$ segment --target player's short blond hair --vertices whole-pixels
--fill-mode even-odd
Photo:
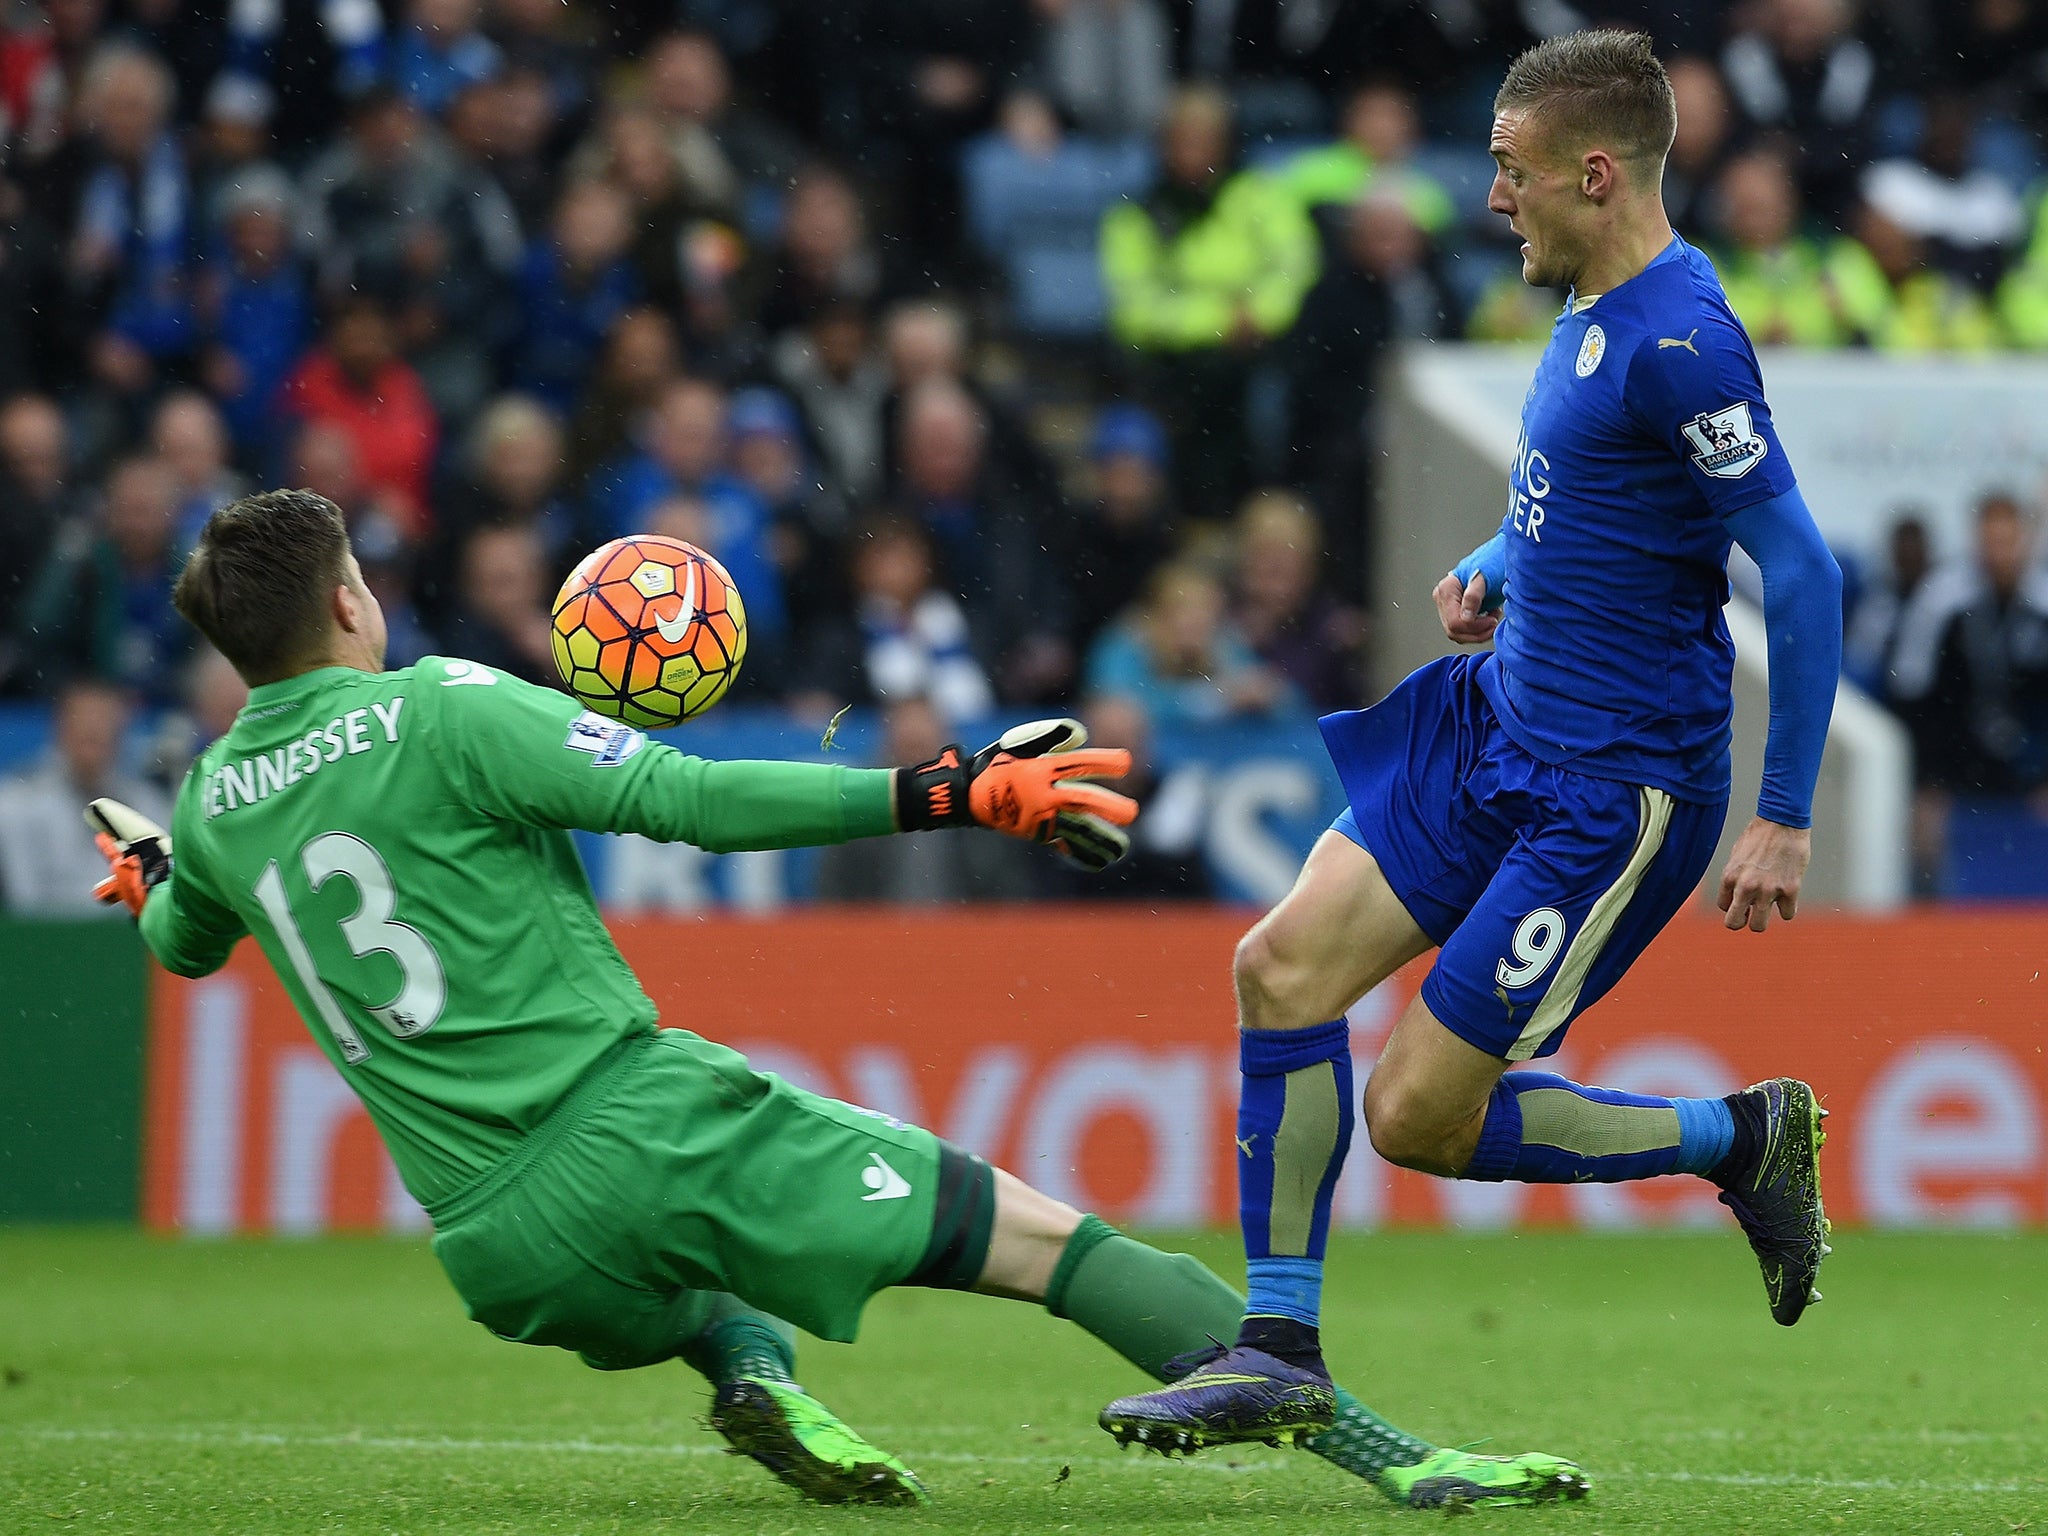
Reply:
[[[1669,152],[1676,134],[1677,110],[1671,83],[1647,33],[1607,29],[1564,34],[1530,47],[1512,62],[1495,100],[1494,111],[1522,110],[1541,122],[1556,150],[1574,154],[1590,148],[1606,148],[1619,159],[1660,165]]]

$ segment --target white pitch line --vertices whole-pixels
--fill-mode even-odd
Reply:
[[[306,1433],[214,1428],[88,1428],[0,1424],[0,1435],[55,1442],[176,1444],[226,1448],[352,1448],[412,1453],[556,1454],[677,1459],[728,1454],[723,1446],[595,1441],[587,1439],[542,1440],[399,1436],[336,1432]],[[1793,1474],[1712,1473],[1650,1469],[1594,1470],[1595,1483],[1668,1482],[1734,1487],[1803,1488],[1824,1492],[1901,1492],[2011,1494],[2048,1490],[2048,1479],[2006,1480],[1847,1478]],[[1160,1464],[1146,1457],[1086,1455],[1051,1449],[1039,1455],[995,1455],[924,1450],[911,1455],[913,1462],[1042,1466],[1056,1462],[1144,1470],[1153,1470]],[[1236,1474],[1257,1470],[1256,1466],[1213,1457],[1184,1460],[1179,1464],[1206,1472]]]

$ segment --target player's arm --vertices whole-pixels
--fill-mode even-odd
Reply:
[[[122,803],[100,798],[87,807],[86,818],[109,865],[109,874],[93,893],[104,903],[126,905],[137,921],[146,945],[165,968],[187,977],[205,976],[220,968],[247,929],[235,912],[208,889],[200,872],[189,858],[181,869],[173,856],[174,836]],[[190,848],[191,797],[189,776],[172,820]]]
[[[1088,816],[1111,828],[1135,816],[1135,803],[1086,780],[1119,776],[1128,769],[1127,753],[1061,751],[1057,745],[998,744],[970,758],[956,749],[916,769],[857,769],[840,765],[754,760],[716,762],[683,754],[618,723],[590,714],[567,696],[501,676],[491,685],[442,685],[432,659],[421,665],[424,731],[464,801],[502,819],[539,826],[637,834],[724,852],[833,844],[903,830],[977,824],[1059,845],[1078,859],[1096,827],[1061,823],[1061,817]]]
[[[1447,636],[1459,644],[1480,644],[1490,639],[1499,621],[1498,614],[1507,597],[1506,552],[1506,532],[1504,528],[1461,560],[1438,584],[1433,594]]]
[[[1755,818],[1739,838],[1721,882],[1719,900],[1729,928],[1765,929],[1773,904],[1788,919],[1795,915],[1799,888],[1809,858],[1812,802],[1839,677],[1842,651],[1841,573],[1796,485],[1778,496],[1722,517],[1737,543],[1755,559],[1763,575],[1770,702],[1763,780]]]
[[[1803,501],[1764,398],[1760,371],[1746,334],[1728,316],[1686,315],[1686,336],[1694,346],[1663,346],[1646,334],[1631,356],[1626,394],[1632,414],[1679,458],[1704,504],[1757,561],[1764,574],[1771,703],[1763,788],[1756,816],[1738,839],[1718,890],[1728,927],[1764,931],[1773,908],[1792,918],[1810,855],[1811,804],[1839,672],[1841,648],[1840,574]]]

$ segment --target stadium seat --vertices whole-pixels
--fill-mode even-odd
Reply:
[[[1938,886],[1943,898],[1970,900],[2001,900],[2048,897],[2048,819],[2036,814],[2024,801],[1985,798],[1958,799],[1950,821],[1947,853]]]
[[[1023,331],[1039,336],[1078,337],[1100,331],[1107,307],[1095,253],[1102,214],[1122,197],[1142,195],[1154,177],[1151,147],[1140,141],[1105,141],[1074,137],[1049,156],[1030,156],[999,135],[989,135],[972,142],[963,153],[963,171],[969,227],[976,244],[1002,267],[1008,283],[1012,318]]]

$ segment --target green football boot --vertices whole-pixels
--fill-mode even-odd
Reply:
[[[1809,1085],[1796,1079],[1780,1078],[1760,1083],[1734,1096],[1737,1113],[1746,1115],[1757,1130],[1756,1153],[1744,1168],[1717,1169],[1711,1177],[1723,1190],[1718,1199],[1736,1215],[1759,1262],[1773,1319],[1785,1327],[1797,1323],[1808,1305],[1822,1300],[1816,1282],[1822,1260],[1832,1251],[1826,1240],[1831,1229],[1822,1206],[1819,1153],[1827,1138],[1821,1123],[1828,1117]]]
[[[1453,1449],[1439,1449],[1412,1466],[1387,1468],[1376,1479],[1387,1496],[1411,1508],[1423,1509],[1520,1506],[1585,1499],[1591,1493],[1591,1481],[1583,1470],[1567,1460],[1541,1453],[1526,1453],[1512,1457],[1486,1456]]]
[[[860,1503],[903,1506],[928,1502],[928,1494],[916,1476],[897,1458],[869,1444],[819,1402],[794,1384],[761,1376],[744,1376],[716,1388],[708,1423],[729,1442],[733,1453],[750,1457],[806,1498],[821,1503]]]

